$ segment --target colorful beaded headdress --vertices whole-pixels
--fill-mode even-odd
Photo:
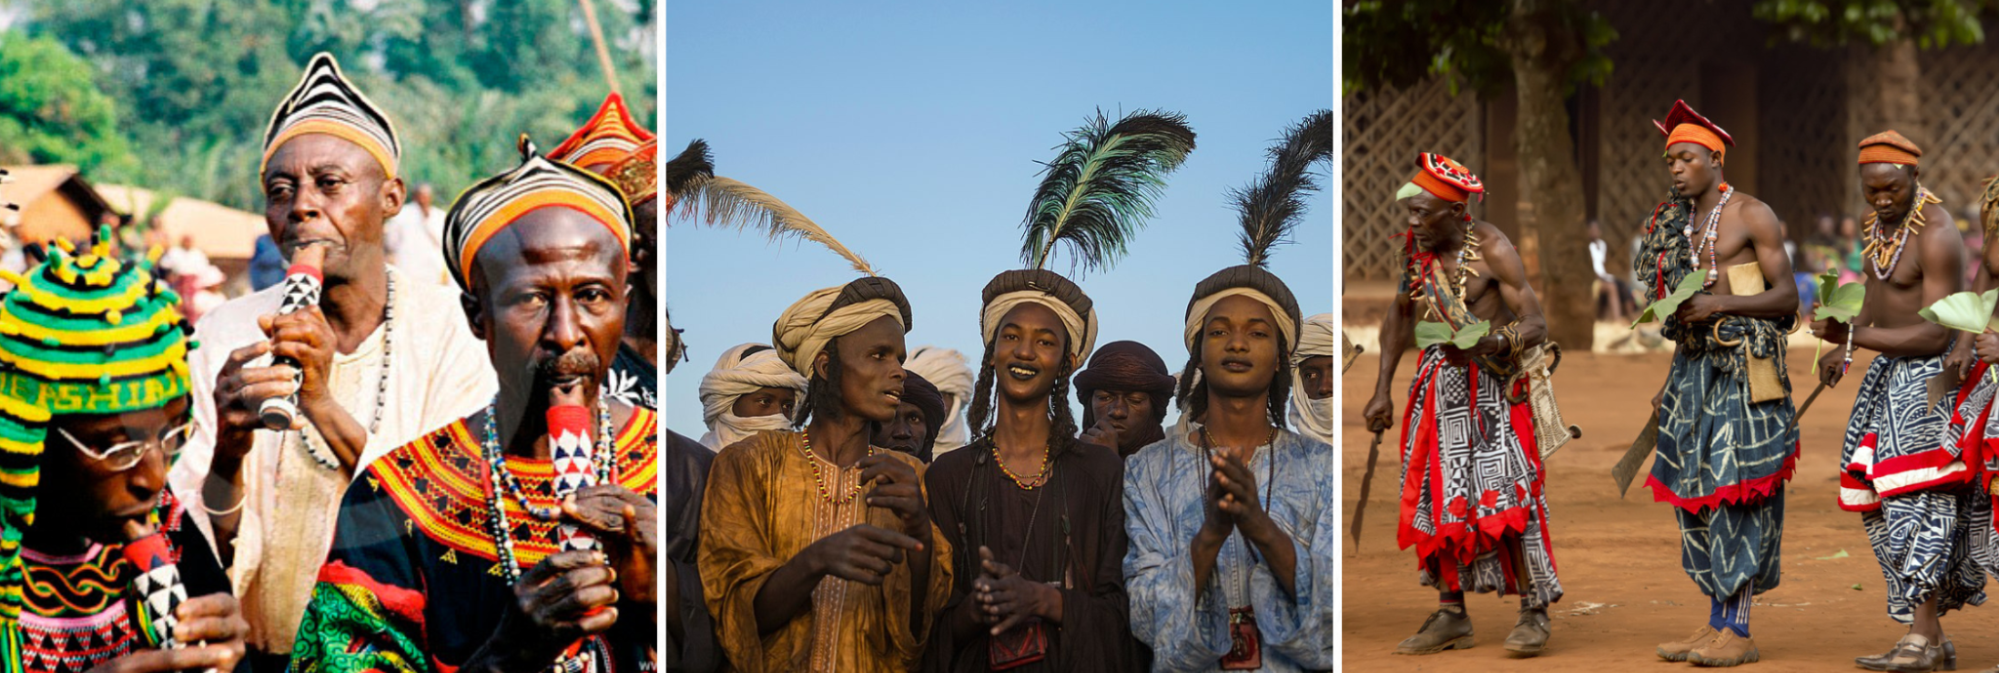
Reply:
[[[653,134],[634,121],[622,96],[614,92],[609,94],[595,114],[582,126],[548,153],[550,159],[588,169],[595,166],[615,164],[633,154],[642,144],[653,139]]]
[[[518,167],[478,183],[458,196],[447,215],[443,240],[446,263],[454,279],[467,291],[471,291],[469,272],[479,250],[492,236],[527,214],[543,208],[567,208],[581,213],[606,226],[619,242],[622,256],[630,257],[632,212],[618,188],[602,177],[581,168],[541,156],[525,133],[518,142],[523,161]]]
[[[110,257],[110,228],[100,227],[95,245],[80,254],[67,240],[59,240],[49,260],[21,275],[0,270],[0,277],[15,287],[0,297],[0,669],[23,672],[19,621],[24,589],[20,558],[22,533],[33,523],[43,444],[52,416],[67,414],[114,414],[160,407],[189,393],[188,339],[192,330],[178,308],[181,299],[152,274],[159,252],[156,248],[145,260],[129,264]]]
[[[1664,122],[1655,120],[1654,124],[1666,138],[1666,147],[1682,142],[1693,142],[1721,154],[1724,160],[1726,149],[1734,144],[1731,136],[1723,129],[1695,111],[1682,100],[1677,100]]]
[[[274,111],[268,126],[259,171],[261,175],[270,158],[287,141],[298,136],[317,133],[335,136],[360,146],[382,165],[386,178],[397,178],[401,148],[398,136],[391,122],[379,109],[345,79],[336,60],[328,53],[322,52],[312,57],[299,83]]]
[[[1890,130],[1864,138],[1858,145],[1859,150],[1858,163],[1862,165],[1873,163],[1887,163],[1908,166],[1917,166],[1922,152],[1914,143],[1895,131]]]
[[[1439,154],[1424,152],[1419,154],[1417,163],[1419,170],[1409,182],[1447,202],[1466,202],[1474,193],[1482,203],[1485,190],[1481,180],[1464,166]]]

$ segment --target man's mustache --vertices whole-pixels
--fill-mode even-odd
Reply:
[[[595,353],[588,351],[573,351],[554,357],[545,357],[532,362],[529,367],[530,374],[538,381],[545,382],[563,375],[586,374],[594,377],[600,375],[603,370],[602,363]]]

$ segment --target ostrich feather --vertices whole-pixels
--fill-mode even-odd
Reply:
[[[713,177],[713,164],[708,145],[701,139],[695,139],[678,155],[667,163],[665,172],[666,186],[666,197],[665,210],[669,213],[682,196],[697,188],[700,183]],[[695,200],[686,200],[682,209],[691,212],[695,205]]]
[[[1319,188],[1311,170],[1316,163],[1331,161],[1332,117],[1330,110],[1320,110],[1290,127],[1280,141],[1269,150],[1270,164],[1268,170],[1245,187],[1231,189],[1228,194],[1240,215],[1239,242],[1247,264],[1266,268],[1271,250],[1278,245],[1290,242],[1288,237],[1302,219],[1306,208],[1305,199]]]
[[[1113,123],[1099,110],[1093,120],[1066,135],[1055,161],[1045,163],[1042,178],[1022,224],[1026,234],[1021,258],[1033,268],[1043,268],[1058,244],[1066,244],[1076,264],[1087,270],[1108,268],[1121,256],[1138,229],[1153,215],[1153,204],[1163,189],[1165,176],[1179,167],[1195,146],[1195,135],[1181,114],[1138,110]]]
[[[757,229],[775,242],[790,235],[822,244],[850,262],[857,271],[868,276],[879,276],[868,262],[841,243],[823,228],[784,202],[757,188],[724,176],[713,176],[698,182],[689,197],[699,196],[707,225],[734,228],[741,230]]]

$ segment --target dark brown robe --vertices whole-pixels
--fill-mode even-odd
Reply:
[[[990,671],[988,626],[969,619],[966,613],[974,581],[980,576],[979,545],[990,547],[996,559],[1037,582],[1062,581],[1063,624],[1043,624],[1047,639],[1046,657],[1008,672],[1076,671],[1129,672],[1132,647],[1122,569],[1127,546],[1123,501],[1123,463],[1114,450],[1069,438],[1058,440],[1050,455],[1054,473],[1046,484],[1031,490],[1020,489],[999,467],[989,438],[980,438],[963,448],[936,457],[925,476],[934,523],[952,545],[958,569],[950,597],[929,642],[924,663],[926,671]]]

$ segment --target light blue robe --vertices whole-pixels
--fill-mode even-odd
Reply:
[[[1251,606],[1263,644],[1263,672],[1331,670],[1333,659],[1334,562],[1337,542],[1334,454],[1332,447],[1285,430],[1274,441],[1276,464],[1272,473],[1272,447],[1258,447],[1249,463],[1261,499],[1269,476],[1275,475],[1265,510],[1294,543],[1296,560],[1295,601],[1284,593],[1264,561],[1251,562],[1251,547],[1239,531],[1233,531],[1218,554],[1206,588],[1195,588],[1189,546],[1203,523],[1203,495],[1211,470],[1200,447],[1176,431],[1164,440],[1148,445],[1127,461],[1123,494],[1129,545],[1123,568],[1130,602],[1130,626],[1136,636],[1153,648],[1156,671],[1214,671],[1231,647],[1229,607]]]

